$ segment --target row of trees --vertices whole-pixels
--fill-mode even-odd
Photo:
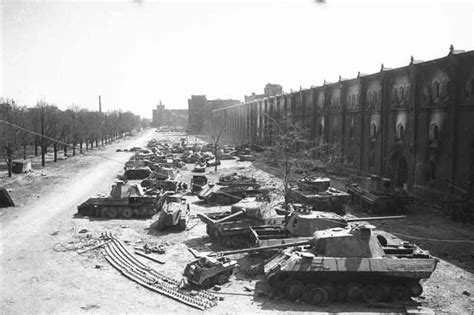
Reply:
[[[7,164],[10,177],[12,160],[18,158],[26,159],[28,147],[34,147],[35,156],[38,156],[38,149],[40,149],[43,167],[45,163],[45,155],[48,149],[53,146],[54,158],[56,162],[58,149],[63,149],[66,156],[69,148],[74,156],[77,149],[81,153],[100,144],[104,145],[131,132],[131,131],[142,127],[142,122],[139,117],[130,112],[115,111],[106,113],[94,112],[76,106],[72,106],[66,110],[60,110],[54,105],[43,102],[38,102],[35,107],[18,106],[13,102],[2,101],[0,105],[0,156]]]

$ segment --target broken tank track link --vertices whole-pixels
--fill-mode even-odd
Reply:
[[[206,291],[198,291],[196,295],[191,295],[189,292],[179,289],[180,282],[176,280],[158,272],[142,263],[128,251],[122,243],[116,239],[110,238],[111,242],[104,247],[103,253],[106,259],[109,263],[126,277],[136,282],[149,289],[167,296],[185,304],[201,310],[205,310],[216,305],[216,297],[212,294]],[[106,235],[110,237],[110,233]]]
[[[348,282],[347,283],[339,282],[323,281],[316,283],[307,283],[303,281],[284,274],[273,274],[267,278],[270,286],[284,294],[288,299],[293,301],[301,299],[307,303],[318,306],[325,306],[330,304],[335,301],[345,301],[350,302],[363,301],[367,303],[372,304],[383,301],[391,301],[395,303],[403,303],[409,301],[411,297],[416,297],[421,295],[423,291],[422,287],[418,281],[410,280],[405,282],[401,281],[376,283]]]
[[[132,206],[120,206],[98,205],[90,204],[85,202],[78,206],[78,213],[79,213],[85,216],[94,217],[99,217],[111,219],[130,219],[134,217],[141,218],[147,218],[151,217],[158,212],[158,211],[153,204],[144,204],[131,207]]]

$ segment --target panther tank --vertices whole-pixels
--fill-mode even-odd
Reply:
[[[181,230],[185,230],[186,227],[189,220],[190,211],[190,207],[185,198],[180,194],[174,194],[170,191],[165,193],[162,197],[161,207],[160,211],[158,215],[158,219],[150,225],[150,229],[162,230],[166,228],[172,227],[176,227]]]
[[[332,187],[330,187],[330,178],[319,177],[312,175],[310,175],[303,178],[297,183],[297,187],[290,190],[288,194],[289,200],[296,203],[300,203],[312,207],[313,210],[318,211],[330,211],[342,215],[346,213],[346,207],[350,201],[350,195],[345,192]]]
[[[133,217],[146,218],[153,216],[159,209],[159,198],[156,196],[145,196],[141,186],[137,184],[126,184],[123,182],[118,182],[113,185],[109,196],[101,196],[90,198],[78,206],[78,213],[85,216],[94,217],[102,217],[110,219],[122,218],[129,219]]]
[[[405,213],[408,205],[412,202],[412,198],[402,189],[395,189],[392,183],[391,179],[381,177],[377,175],[373,175],[362,179],[360,184],[354,183],[347,185],[346,189],[350,196],[352,203],[361,205],[362,208],[373,213]]]
[[[220,253],[223,255],[279,248],[286,248],[264,264],[264,274],[272,288],[283,292],[289,300],[303,300],[310,304],[321,306],[327,305],[336,300],[345,300],[351,302],[362,300],[368,303],[375,303],[383,301],[402,302],[421,295],[423,290],[420,280],[429,278],[436,268],[438,260],[426,251],[413,244],[405,242],[397,246],[384,246],[372,230],[372,226],[366,226],[336,228],[315,232],[312,239],[293,243]]]

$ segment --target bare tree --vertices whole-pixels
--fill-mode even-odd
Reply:
[[[280,174],[283,180],[283,186],[282,190],[285,199],[285,203],[289,203],[289,192],[291,188],[291,184],[294,180],[295,171],[299,168],[306,167],[306,162],[312,160],[311,152],[313,149],[314,141],[309,141],[310,132],[300,123],[294,121],[291,117],[287,116],[276,119],[267,115],[268,129],[272,148],[270,151],[270,158],[272,163],[280,170]]]
[[[219,161],[218,152],[219,144],[224,133],[226,129],[226,125],[224,124],[223,120],[219,119],[219,117],[215,117],[213,116],[210,122],[208,133],[214,149],[215,163],[215,171],[217,171],[218,165],[217,165]]]

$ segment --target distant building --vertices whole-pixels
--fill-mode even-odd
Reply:
[[[188,109],[166,109],[164,104],[163,106],[160,100],[160,104],[155,107],[157,108],[152,110],[152,126],[155,127],[168,126],[181,127],[186,128],[188,120]]]
[[[239,104],[242,102],[238,100],[227,99],[223,99],[207,100],[206,95],[192,95],[190,99],[188,99],[188,110],[189,114],[188,125],[190,132],[195,133],[203,132],[209,125],[213,110]]]
[[[244,96],[245,102],[250,102],[256,100],[262,99],[268,97],[283,94],[283,89],[281,85],[268,83],[265,87],[264,90],[264,94],[258,94],[252,93],[252,94],[248,96]]]

